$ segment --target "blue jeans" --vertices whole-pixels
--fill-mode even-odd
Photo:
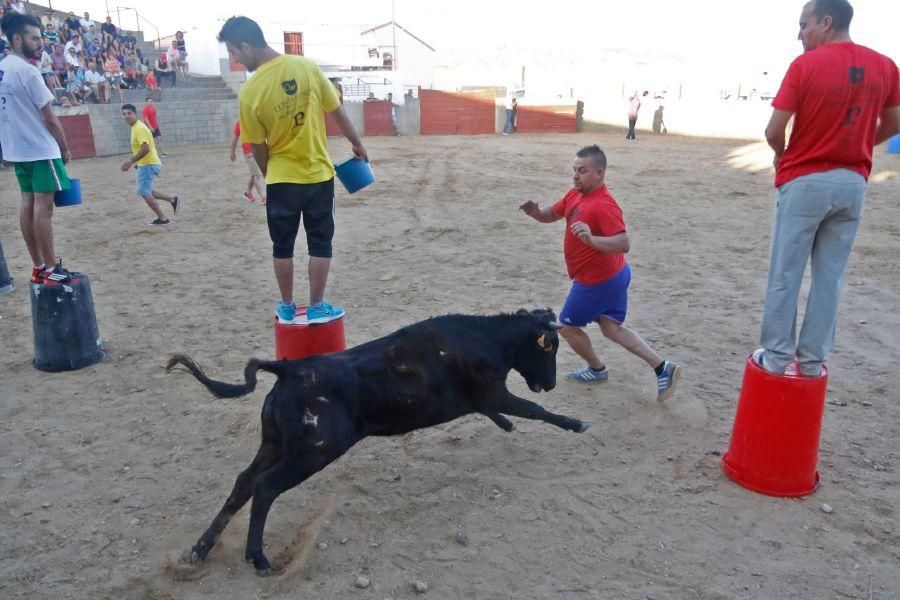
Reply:
[[[506,109],[506,119],[505,124],[502,132],[508,134],[513,126],[514,118],[514,114],[515,114],[513,109]]]
[[[855,172],[845,169],[834,170],[802,176],[783,184],[778,190],[775,204],[770,264],[761,335],[764,363],[769,370],[781,373],[796,356],[802,375],[817,376],[834,344],[838,304],[844,281],[844,272],[863,212],[866,186],[866,179]],[[811,286],[798,342],[796,334],[799,295],[806,266],[811,260]]]

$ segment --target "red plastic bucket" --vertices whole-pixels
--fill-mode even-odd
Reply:
[[[764,370],[748,356],[728,452],[722,457],[722,467],[727,476],[742,486],[758,493],[782,497],[796,497],[808,495],[815,491],[819,480],[819,474],[816,469],[820,434],[827,387],[827,368],[818,377],[804,377],[799,375],[796,364],[790,366],[784,375],[776,375]]]
[[[276,360],[293,360],[315,355],[332,353],[346,349],[343,317],[323,324],[289,323],[282,323],[276,316],[275,321],[275,348]],[[306,311],[307,307],[298,307],[297,316],[302,318]]]

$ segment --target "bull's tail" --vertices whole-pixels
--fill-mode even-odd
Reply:
[[[174,355],[169,360],[166,366],[167,373],[171,371],[175,366],[179,364],[186,368],[192,375],[212,392],[217,398],[237,398],[248,394],[255,390],[257,382],[256,374],[259,369],[270,370],[265,368],[267,361],[260,361],[256,359],[249,360],[244,371],[245,380],[244,384],[230,384],[213,380],[207,377],[200,366],[192,359],[185,355]]]

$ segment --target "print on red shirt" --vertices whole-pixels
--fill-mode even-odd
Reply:
[[[601,252],[588,246],[571,232],[571,225],[579,221],[587,224],[594,236],[609,237],[626,231],[621,209],[605,185],[584,196],[573,188],[560,200],[553,204],[553,211],[566,219],[567,226],[564,237],[564,252],[569,278],[582,284],[593,285],[603,282],[617,275],[626,264],[624,254],[613,254]]]
[[[890,59],[868,48],[849,42],[825,44],[800,56],[792,63],[772,104],[775,109],[795,113],[793,127],[787,147],[778,164],[775,182],[776,188],[802,175],[842,168],[852,170],[868,178],[871,171],[873,150],[878,118],[886,107],[900,105],[900,78],[897,67]]]

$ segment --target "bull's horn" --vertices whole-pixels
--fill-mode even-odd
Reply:
[[[557,330],[560,329],[564,326],[563,325],[557,321],[550,321],[548,324],[549,328]]]

